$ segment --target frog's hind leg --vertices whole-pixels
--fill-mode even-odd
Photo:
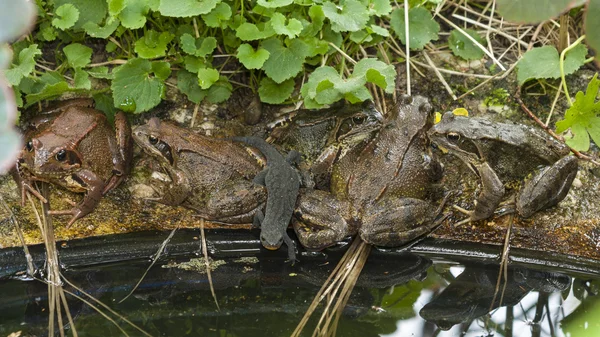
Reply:
[[[519,214],[524,218],[528,218],[536,212],[553,206],[562,201],[568,192],[577,173],[578,167],[578,159],[572,156],[563,157],[563,158],[550,167],[546,168],[527,181],[519,193],[517,200],[517,209]]]

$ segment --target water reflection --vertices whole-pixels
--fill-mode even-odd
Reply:
[[[499,285],[505,290],[500,303],[501,293],[493,301],[499,269],[497,265],[441,263],[433,263],[427,258],[413,254],[392,254],[373,251],[346,308],[338,329],[338,336],[567,336],[595,336],[600,331],[595,320],[585,317],[591,307],[600,307],[598,299],[598,280],[571,277],[561,273],[514,267],[509,268],[506,277]],[[216,267],[212,275],[221,311],[216,310],[205,274],[200,271],[205,263],[195,258],[183,257],[173,258],[152,269],[133,296],[119,304],[145,270],[147,263],[110,264],[67,271],[66,277],[146,329],[151,335],[182,336],[289,336],[343,252],[330,251],[327,255],[305,258],[293,267],[284,263],[285,256],[275,258],[251,257],[211,262]],[[0,337],[22,330],[24,335],[43,335],[47,328],[47,287],[39,282],[0,280]],[[72,299],[71,307],[80,335],[91,336],[122,335],[113,325],[88,306]],[[586,324],[588,328],[583,335],[573,330]],[[140,335],[134,330],[124,327],[132,336]],[[304,335],[311,336],[309,328]]]

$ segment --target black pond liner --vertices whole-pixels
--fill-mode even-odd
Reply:
[[[213,261],[224,261],[211,275],[222,311],[216,311],[206,275],[195,270],[182,269],[180,264],[201,257],[199,245],[199,230],[183,229],[176,232],[161,257],[132,296],[122,303],[118,303],[132,288],[150,264],[150,259],[171,232],[150,231],[88,238],[57,243],[63,274],[72,282],[109,305],[153,335],[184,336],[224,335],[228,333],[237,336],[289,336],[319,289],[346,250],[347,244],[327,249],[321,253],[299,252],[299,262],[292,266],[287,260],[287,250],[270,251],[262,248],[257,231],[206,229],[207,247]],[[410,251],[373,249],[344,311],[337,336],[374,336],[395,332],[399,321],[415,316],[410,301],[400,314],[392,309],[382,310],[374,306],[395,287],[420,290],[433,262],[448,265],[462,264],[466,270],[456,279],[466,284],[452,283],[445,290],[421,310],[423,330],[420,335],[429,335],[436,329],[434,323],[446,329],[475,320],[489,311],[498,268],[499,247],[495,246],[426,239],[411,247]],[[40,282],[24,282],[26,265],[22,248],[0,249],[0,337],[22,330],[25,336],[47,334],[47,286]],[[511,248],[511,267],[509,271],[508,292],[502,305],[518,308],[519,303],[531,290],[546,294],[567,290],[572,280],[560,272],[587,279],[600,274],[600,261]],[[69,304],[81,336],[122,335],[115,327],[88,307],[73,299]],[[43,245],[35,245],[29,247],[36,266],[42,269],[45,255]],[[321,312],[321,307],[310,321],[305,335],[309,335]],[[139,332],[121,324],[133,336],[140,336]],[[465,290],[477,297],[465,296]]]

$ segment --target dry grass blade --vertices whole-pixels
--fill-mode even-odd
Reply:
[[[510,249],[510,237],[512,232],[512,228],[514,221],[514,214],[509,214],[509,224],[506,231],[504,243],[501,258],[501,260],[498,277],[496,283],[494,295],[491,302],[489,312],[493,310],[494,303],[499,292],[500,284],[502,279],[504,279],[504,282],[501,295],[500,297],[499,306],[501,306],[503,301],[504,294],[508,283],[508,260]]]
[[[160,257],[162,254],[166,246],[170,241],[174,235],[178,228],[178,227],[174,228],[169,235],[163,242],[153,257],[151,263],[145,271],[144,273],[133,288],[132,289],[124,298],[119,301],[119,303],[121,303],[131,296],[139,286],[149,271]]]
[[[207,276],[209,283],[210,289],[218,311],[220,311],[219,303],[217,299],[212,280],[211,271],[207,249],[207,247],[204,229],[204,218],[201,218],[200,221],[201,243],[201,247],[205,262]]]
[[[15,230],[20,241],[22,245],[26,259],[27,267],[27,274],[31,277],[33,277],[36,271],[35,267],[33,263],[33,259],[30,253],[27,245],[24,238],[23,233],[17,220],[13,213],[6,203],[3,197],[0,194],[0,203],[4,209],[4,210],[9,217],[11,221],[15,227]]]
[[[321,337],[330,336],[334,336],[337,330],[337,325],[354,286],[369,254],[371,246],[358,238],[357,237],[334,269],[317,294],[300,322],[292,334],[292,337],[299,336],[309,319],[323,299],[328,299],[323,312],[312,335]]]

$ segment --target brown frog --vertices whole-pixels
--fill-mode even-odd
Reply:
[[[293,112],[291,122],[274,127],[270,137],[274,138],[276,143],[288,151],[294,150],[299,152],[304,156],[301,165],[304,181],[307,186],[319,189],[329,189],[332,165],[336,158],[344,156],[346,152],[367,138],[371,139],[381,127],[383,122],[383,116],[369,101],[361,105],[344,105],[327,109],[315,110],[301,110]]]
[[[428,140],[426,133],[431,124],[431,106],[425,97],[403,97],[400,102],[387,117],[380,130],[376,133],[364,138],[342,156],[335,159],[332,169],[330,191],[304,190],[301,194],[296,208],[294,227],[303,245],[308,248],[319,249],[329,246],[349,235],[357,233],[368,243],[381,246],[399,246],[428,233],[440,223],[439,215],[444,202],[436,209],[427,199],[432,184],[441,179],[441,166],[429,151]]]
[[[75,99],[62,102],[24,124],[25,130],[25,146],[19,155],[15,170],[17,180],[24,198],[25,190],[33,191],[30,184],[35,181],[41,181],[59,185],[71,191],[85,194],[82,201],[69,210],[51,211],[51,214],[63,214],[72,215],[68,225],[91,212],[99,202],[101,196],[120,184],[129,171],[129,164],[132,154],[131,130],[123,111],[115,115],[115,129],[113,129],[102,112],[91,107],[94,102],[90,99]]]
[[[156,201],[173,206],[181,205],[195,210],[203,217],[209,220],[227,223],[250,223],[255,213],[264,206],[267,194],[265,188],[251,181],[261,170],[260,165],[242,146],[231,141],[203,136],[171,123],[152,118],[144,125],[136,127],[133,132],[134,141],[148,154],[157,159],[172,180],[162,191],[163,196]]]
[[[539,211],[555,205],[566,196],[578,170],[577,158],[568,155],[570,151],[568,147],[538,129],[519,124],[493,122],[483,118],[458,116],[447,111],[439,123],[431,128],[429,135],[433,142],[460,158],[481,180],[481,191],[477,198],[473,211],[468,212],[470,221],[485,219],[492,215],[506,194],[505,185],[516,186],[516,210],[524,219]]]

